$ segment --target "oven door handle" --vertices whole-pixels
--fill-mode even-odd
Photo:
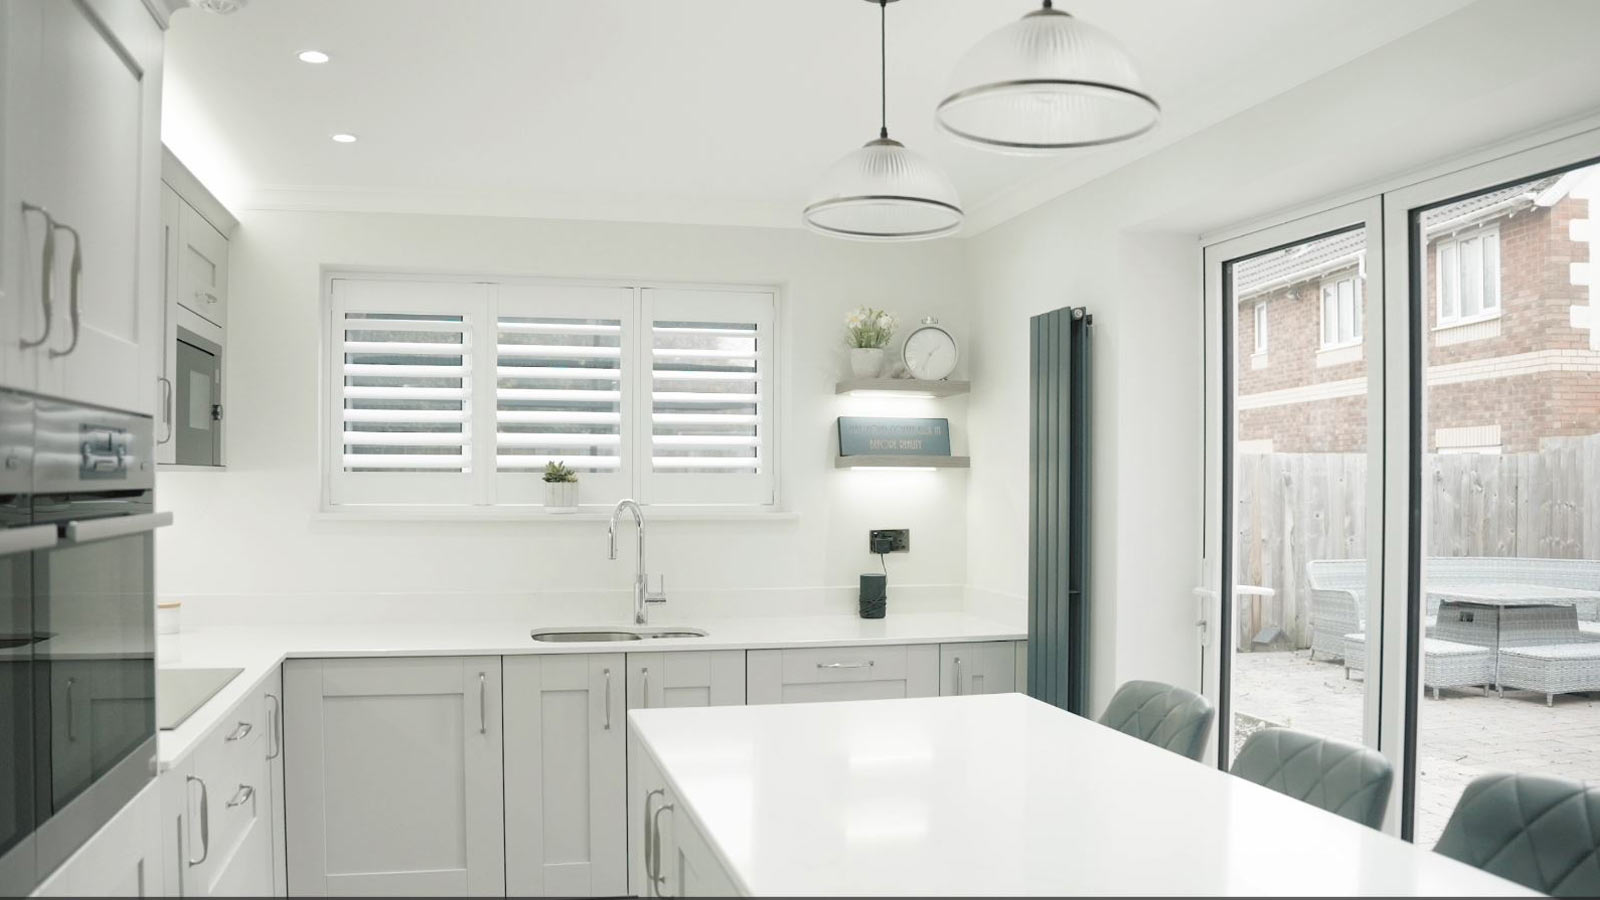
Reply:
[[[68,522],[63,529],[63,538],[70,543],[83,543],[144,533],[173,523],[173,515],[170,511],[146,514],[110,517],[99,519]]]
[[[50,549],[59,542],[59,534],[55,525],[36,525],[0,530],[0,556],[36,550]]]

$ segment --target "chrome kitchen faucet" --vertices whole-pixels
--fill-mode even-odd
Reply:
[[[646,565],[645,522],[641,507],[632,499],[625,499],[618,502],[611,515],[608,528],[609,546],[609,560],[617,559],[617,528],[620,516],[624,509],[631,511],[637,525],[637,558],[634,585],[634,625],[646,625],[648,620],[647,603],[665,603],[667,599],[664,588],[664,575],[659,578],[660,590],[655,592],[649,591]]]

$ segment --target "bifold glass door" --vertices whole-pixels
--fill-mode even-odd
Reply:
[[[1211,664],[1204,690],[1219,707],[1217,762],[1226,767],[1248,736],[1266,728],[1291,727],[1355,743],[1376,744],[1375,679],[1367,677],[1367,636],[1375,616],[1379,520],[1373,513],[1381,461],[1374,436],[1380,331],[1370,312],[1383,286],[1367,274],[1380,266],[1379,206],[1362,202],[1207,248],[1209,313],[1219,338],[1211,359],[1217,399],[1210,438],[1218,464],[1208,536],[1215,544],[1217,564],[1200,596]]]
[[[1220,708],[1216,763],[1225,767],[1248,735],[1263,728],[1289,727],[1376,747],[1398,774],[1384,829],[1431,847],[1471,779],[1492,772],[1528,772],[1600,782],[1600,510],[1600,256],[1600,131],[1590,130],[1456,168],[1373,197],[1210,245],[1205,250],[1207,322],[1206,542],[1199,589],[1204,691]]]

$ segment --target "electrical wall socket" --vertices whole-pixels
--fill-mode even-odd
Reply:
[[[909,552],[909,529],[876,529],[869,532],[869,551],[876,554],[895,552]]]

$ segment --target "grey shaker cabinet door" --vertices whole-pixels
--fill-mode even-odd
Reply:
[[[505,732],[506,845],[512,849],[507,858],[506,885],[511,896],[620,896],[627,892],[626,831],[626,663],[623,653],[512,656],[504,659],[506,687]]]
[[[284,710],[289,894],[293,895],[504,896],[505,880],[501,713],[501,658],[473,657],[290,660],[284,666]]]
[[[940,649],[940,696],[949,696],[989,694],[1016,692],[1023,688],[1017,684],[1017,642],[1011,641],[944,643]]]

